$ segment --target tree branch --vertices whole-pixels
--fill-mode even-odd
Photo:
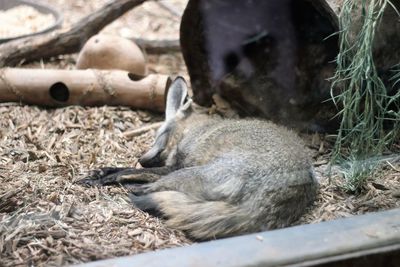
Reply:
[[[24,62],[29,62],[62,54],[66,54],[78,52],[85,42],[92,36],[96,34],[107,25],[131,9],[145,2],[147,0],[115,0],[110,2],[100,9],[83,18],[75,24],[70,29],[61,29],[57,31],[41,35],[8,42],[0,46],[0,67],[7,66],[14,66]]]

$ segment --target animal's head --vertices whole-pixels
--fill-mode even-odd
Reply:
[[[177,133],[178,123],[186,118],[191,112],[191,106],[192,100],[188,95],[188,91],[186,81],[181,77],[177,77],[170,86],[168,91],[166,103],[165,120],[161,127],[158,130],[152,148],[139,159],[140,164],[144,167],[156,167],[164,165],[176,142],[173,139],[177,137]]]

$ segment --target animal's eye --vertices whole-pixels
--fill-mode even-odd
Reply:
[[[192,100],[189,96],[186,96],[185,99],[184,99],[180,109],[181,111],[185,111],[191,106]]]
[[[184,100],[183,103],[184,104],[188,103],[189,99],[190,99],[189,95],[187,95]]]

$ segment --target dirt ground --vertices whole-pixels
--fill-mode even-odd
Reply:
[[[136,166],[138,158],[152,144],[154,129],[132,138],[126,134],[131,130],[160,121],[163,115],[122,107],[84,107],[74,106],[56,109],[49,109],[12,103],[1,103],[0,111],[0,266],[58,266],[86,262],[101,259],[135,254],[158,249],[187,245],[193,243],[183,233],[166,227],[161,220],[134,208],[130,203],[125,189],[117,186],[86,188],[74,183],[85,175],[89,170],[105,166]],[[328,154],[332,143],[330,136],[315,135],[302,135],[312,152],[317,176],[320,182],[320,192],[314,206],[295,224],[313,223],[386,209],[400,207],[400,158],[383,161],[382,169],[368,180],[360,194],[348,194],[343,188],[344,180],[336,170],[330,181],[327,177]],[[139,37],[149,39],[178,39],[179,15],[183,10],[186,0],[167,1],[169,8],[154,2],[147,3],[129,12],[107,27],[103,32],[129,37]],[[65,28],[69,26],[79,18],[104,4],[107,0],[46,0],[65,12]],[[147,55],[149,72],[187,75],[183,60],[179,52],[162,55]],[[77,55],[68,55],[27,65],[38,68],[74,68]]]

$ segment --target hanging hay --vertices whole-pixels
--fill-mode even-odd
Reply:
[[[349,175],[347,182],[347,190],[356,191],[375,168],[367,170],[361,166],[356,166],[360,162],[364,162],[370,158],[380,155],[386,150],[392,148],[393,143],[398,140],[400,129],[400,89],[393,95],[388,94],[388,90],[378,73],[374,60],[373,47],[376,34],[386,8],[394,8],[390,1],[386,0],[358,1],[346,0],[343,4],[339,18],[340,28],[340,51],[337,57],[337,68],[332,85],[332,99],[341,110],[338,114],[341,118],[341,123],[336,142],[332,155],[332,162],[338,162],[344,166],[357,167],[346,171]]]

